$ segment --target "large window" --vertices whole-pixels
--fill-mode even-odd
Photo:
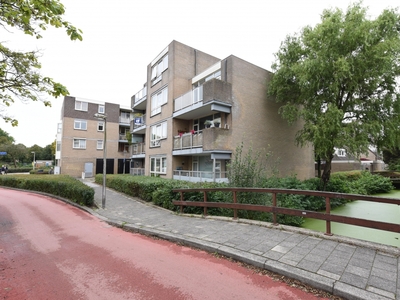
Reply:
[[[97,140],[97,148],[98,150],[102,150],[103,148],[103,143],[104,145],[103,140]]]
[[[162,74],[168,67],[168,54],[167,54],[155,64],[154,64],[152,68],[151,79],[153,85],[160,81],[162,78]]]
[[[163,139],[167,138],[167,122],[162,122],[164,123],[161,123],[151,127],[150,143],[150,147],[155,147],[160,146],[160,140]]]
[[[151,116],[161,113],[161,106],[167,103],[168,99],[168,87],[166,87],[156,93],[152,95],[151,100]]]
[[[76,100],[75,103],[75,110],[86,111],[88,111],[88,102],[85,102]]]
[[[76,149],[86,149],[86,139],[76,138],[74,139],[73,140],[73,148]]]
[[[151,160],[150,173],[153,174],[166,174],[167,168],[167,162],[166,157],[151,157],[150,160]]]
[[[87,121],[85,120],[80,120],[76,119],[74,122],[74,129],[83,130],[87,130]]]

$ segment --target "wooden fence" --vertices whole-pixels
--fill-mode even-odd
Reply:
[[[302,190],[284,189],[258,188],[199,188],[195,189],[175,189],[172,191],[180,193],[180,201],[173,201],[174,205],[180,206],[182,214],[184,206],[204,207],[204,216],[207,216],[207,208],[222,208],[233,209],[235,219],[237,219],[237,210],[247,210],[273,213],[273,223],[277,226],[277,214],[280,214],[318,219],[326,221],[326,234],[331,236],[331,222],[335,222],[377,229],[393,232],[400,232],[400,224],[389,223],[385,222],[356,218],[331,214],[331,199],[337,198],[351,200],[359,200],[400,205],[400,199],[388,198],[351,194]],[[305,195],[321,197],[325,198],[326,209],[325,212],[319,212],[286,208],[277,206],[277,194]],[[242,192],[253,193],[267,193],[272,194],[272,206],[237,203],[237,194]],[[221,192],[232,193],[232,202],[207,202],[207,192]],[[183,195],[188,192],[203,192],[203,202],[197,201],[185,201]]]

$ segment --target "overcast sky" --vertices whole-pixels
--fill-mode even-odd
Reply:
[[[67,9],[65,18],[83,31],[83,41],[70,41],[63,29],[51,29],[43,33],[44,38],[40,40],[19,34],[14,29],[14,34],[1,33],[1,41],[12,47],[22,50],[41,50],[42,73],[67,86],[71,96],[130,106],[130,97],[141,89],[146,79],[146,67],[171,41],[175,40],[222,59],[232,54],[249,62],[269,70],[281,43],[287,36],[299,32],[306,25],[313,26],[320,22],[320,16],[323,10],[337,7],[344,10],[353,2],[346,0],[305,0],[301,1],[295,0],[264,1],[260,0],[235,0],[231,1],[213,0],[194,1],[188,0],[113,0],[61,0]],[[16,143],[21,143],[28,147],[36,144],[43,147],[54,142],[62,104],[62,98],[46,98],[52,102],[52,108],[46,107],[41,103],[16,103],[7,111],[19,120],[19,127],[13,128],[0,119],[0,127],[16,139]],[[363,5],[369,7],[368,14],[375,18],[386,8],[394,8],[400,6],[399,1],[389,0],[364,0]]]

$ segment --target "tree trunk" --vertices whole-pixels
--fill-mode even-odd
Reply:
[[[317,177],[320,178],[321,178],[321,159],[319,155],[317,158]]]
[[[323,190],[326,190],[326,186],[330,179],[331,169],[331,165],[333,157],[333,155],[330,155],[330,156],[326,158],[326,162],[324,168],[323,173],[321,177],[322,182],[323,186]]]

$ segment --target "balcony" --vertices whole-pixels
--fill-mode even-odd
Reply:
[[[131,155],[133,156],[136,155],[136,156],[140,155],[144,155],[145,153],[145,143],[134,143],[136,144],[132,144],[132,151]]]
[[[145,168],[130,168],[130,175],[143,176],[145,175]]]
[[[227,113],[231,113],[232,99],[232,88],[231,84],[217,79],[213,79],[206,82],[201,86],[179,97],[174,100],[174,111],[173,116],[188,120],[197,118],[200,115],[206,115],[216,111]]]
[[[147,92],[147,88],[146,86],[138,92],[133,96],[131,98],[131,105],[133,109],[141,110],[145,110],[146,108]]]
[[[181,180],[195,182],[223,182],[228,183],[229,181],[227,176],[229,172],[211,172],[201,171],[179,170],[174,170],[173,173],[173,179],[177,180]]]
[[[146,116],[145,114],[139,117],[135,117],[133,121],[133,130],[132,132],[136,134],[145,134],[146,130],[146,124],[145,119],[146,121]]]
[[[193,133],[185,133],[181,135],[174,136],[174,141],[173,152],[174,155],[178,155],[183,150],[193,150],[191,151],[183,151],[189,153],[218,150],[229,151],[233,150],[228,147],[229,143],[231,137],[230,130],[226,128],[220,128],[214,127],[212,128],[207,128],[197,132]]]
[[[119,119],[119,123],[123,125],[130,126],[131,119],[129,118],[120,116]]]
[[[202,131],[199,131],[195,133],[186,133],[174,137],[174,145],[173,149],[176,150],[190,149],[200,147],[202,147],[203,143],[203,136]]]
[[[119,136],[119,141],[122,142],[128,142],[127,138],[125,133],[120,133]]]

